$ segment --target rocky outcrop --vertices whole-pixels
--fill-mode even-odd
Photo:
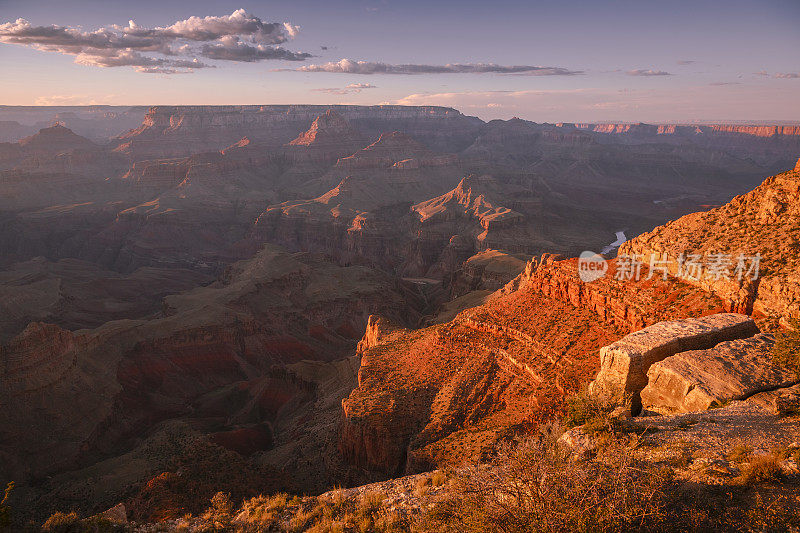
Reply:
[[[385,318],[375,315],[370,315],[368,319],[364,335],[357,345],[356,353],[359,354],[387,341],[388,337],[402,329],[397,325]]]
[[[338,159],[352,154],[366,145],[364,138],[353,128],[349,122],[330,109],[323,114],[316,118],[309,129],[304,132],[287,144],[290,154],[296,154],[296,157],[304,157],[318,163],[328,162],[333,163]],[[292,151],[292,147],[304,148],[303,152],[296,150]]]
[[[718,314],[700,318],[662,322],[630,334],[615,343],[600,349],[600,370],[588,389],[592,394],[609,396],[619,402],[629,403],[634,414],[639,412],[642,404],[639,395],[648,384],[648,371],[653,364],[681,352],[710,348],[724,341],[749,337],[757,333],[758,329],[752,319],[744,315],[732,314]]]
[[[609,134],[658,135],[692,135],[737,134],[756,137],[794,136],[800,136],[800,126],[752,125],[717,124],[687,125],[662,125],[639,123],[580,123],[572,125],[579,129]],[[568,127],[567,123],[560,125]]]
[[[659,281],[589,283],[592,292],[585,293],[577,276],[576,262],[548,255],[528,263],[523,273],[479,306],[464,310],[448,322],[416,330],[400,330],[384,336],[369,331],[368,349],[362,350],[358,386],[343,402],[339,448],[346,462],[387,475],[415,471],[480,455],[479,444],[502,439],[506,427],[527,420],[544,420],[560,410],[564,398],[590,381],[599,364],[599,352],[607,339],[618,339],[623,333],[642,326],[634,325],[622,304],[627,302],[643,321],[662,316],[681,318],[715,309],[703,292],[688,285]],[[694,347],[752,333],[755,327],[748,317],[724,315],[715,319],[699,319],[700,326],[685,329],[684,347]],[[663,355],[674,346],[664,339]],[[614,305],[614,311],[601,306]]]
[[[612,259],[608,263],[608,269],[605,276],[590,282],[583,282],[579,276],[579,261],[575,259],[565,260],[558,255],[544,254],[540,257],[530,260],[521,274],[509,283],[504,290],[510,291],[519,288],[527,288],[549,297],[595,313],[603,320],[627,332],[635,331],[659,321],[715,313],[724,310],[721,300],[708,298],[706,293],[687,284],[670,279],[665,281],[658,275],[650,276],[645,268],[637,281],[616,279],[617,261]]]
[[[58,123],[48,128],[41,129],[37,134],[21,139],[18,143],[23,150],[30,155],[53,154],[69,150],[98,148],[96,145],[87,139],[76,134],[71,130]]]
[[[735,400],[743,400],[762,391],[790,386],[799,379],[793,371],[775,365],[772,360],[772,349],[775,339],[769,334],[760,334],[749,338],[722,342],[708,349],[683,351],[651,365],[647,373],[647,385],[641,392],[642,409],[666,414],[702,411]]]
[[[462,179],[455,189],[441,196],[415,205],[411,208],[416,214],[422,224],[429,223],[445,222],[460,218],[475,218],[485,230],[511,226],[519,223],[523,219],[523,215],[505,207],[493,204],[481,190],[480,179],[471,175]]]
[[[497,250],[487,250],[469,257],[454,274],[450,286],[451,296],[455,298],[462,296],[472,291],[479,290],[494,291],[499,290],[520,274],[525,268],[527,261],[522,257],[504,253]]]
[[[27,394],[39,392],[66,378],[76,363],[76,357],[72,350],[74,346],[74,334],[51,324],[32,322],[21,333],[0,349],[0,361],[2,361],[3,373],[0,379],[2,383],[4,395],[16,397]]]

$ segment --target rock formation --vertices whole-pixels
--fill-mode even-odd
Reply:
[[[454,109],[436,107],[374,106],[272,106],[161,106],[150,108],[140,127],[118,136],[116,149],[137,159],[143,158],[184,156],[197,151],[219,150],[246,136],[252,140],[274,146],[280,146],[289,142],[308,127],[313,120],[330,109],[348,121],[368,138],[376,139],[382,132],[400,130],[441,151],[460,150],[469,143],[480,122],[475,117],[466,117]]]
[[[342,426],[338,448],[347,462],[388,475],[428,468],[435,464],[457,463],[469,457],[480,457],[481,449],[502,438],[509,427],[547,418],[559,410],[564,396],[577,390],[592,377],[599,365],[599,348],[638,326],[615,320],[615,313],[597,313],[597,301],[610,301],[626,283],[597,286],[594,300],[570,299],[565,273],[571,271],[577,289],[580,285],[572,262],[547,257],[532,262],[508,288],[494,294],[484,305],[465,310],[449,322],[417,330],[393,330],[387,336],[370,329],[362,342],[358,386],[342,404]],[[659,288],[642,281],[628,283],[627,294],[640,294],[641,316],[681,318],[710,311],[714,308],[699,289],[667,282]],[[723,331],[737,332],[755,326],[745,317]],[[666,287],[683,292],[687,297],[675,300]]]
[[[661,322],[629,334],[622,339],[602,349],[600,353],[600,369],[594,381],[590,384],[589,391],[598,396],[607,395],[619,402],[629,403],[633,412],[638,413],[642,405],[639,395],[648,384],[649,370],[653,364],[668,358],[680,352],[711,348],[724,341],[748,337],[759,331],[752,319],[743,315],[731,314],[716,314],[697,319]]]
[[[335,160],[350,155],[365,146],[365,140],[348,122],[330,109],[315,119],[310,128],[288,143],[288,146],[306,147],[313,150],[313,158],[320,161]]]
[[[667,414],[700,411],[719,406],[734,400],[744,400],[762,391],[790,386],[799,380],[793,371],[774,365],[772,358],[773,337],[769,334],[760,334],[749,338],[722,342],[708,349],[679,352],[651,365],[647,373],[647,385],[641,392],[641,401],[643,409]]]

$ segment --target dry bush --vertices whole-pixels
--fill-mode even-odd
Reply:
[[[792,329],[782,330],[776,335],[775,344],[773,348],[773,356],[774,360],[777,364],[791,368],[795,370],[795,372],[800,373],[800,318],[795,318],[789,321]]]
[[[430,480],[433,487],[439,487],[445,484],[447,480],[447,473],[442,470],[437,470],[431,475]]]
[[[9,498],[16,484],[13,481],[8,483],[5,489],[3,498],[0,502],[0,531],[4,530],[9,527],[10,527],[12,519],[12,510],[9,504]]]
[[[200,517],[201,523],[199,524],[201,531],[218,532],[229,530],[233,516],[232,515],[234,507],[230,499],[230,494],[219,492],[212,497],[210,506]]]
[[[632,460],[626,448],[610,446],[604,451],[604,461],[575,461],[555,442],[559,431],[555,428],[549,428],[515,447],[504,446],[489,466],[473,468],[456,478],[451,491],[423,519],[420,526],[423,531],[496,531],[511,532],[534,531],[550,532],[615,531],[656,527],[665,519],[667,503],[667,488],[672,482],[670,471],[649,469]]]
[[[431,480],[427,475],[421,477],[414,482],[413,494],[417,497],[422,497],[428,494],[430,490]]]
[[[752,447],[741,443],[735,446],[727,453],[726,457],[729,461],[738,462],[743,462],[747,460],[751,457],[753,451]]]
[[[747,485],[772,482],[779,480],[781,476],[780,457],[775,454],[769,454],[753,458],[744,468],[740,477],[741,483]]]
[[[42,527],[42,530],[51,533],[66,533],[74,531],[81,531],[80,524],[80,516],[74,512],[67,513],[59,512],[54,512],[45,522]]]
[[[256,525],[262,528],[266,528],[277,525],[282,512],[286,509],[289,499],[287,494],[283,493],[279,493],[269,497],[259,496],[248,500],[243,503],[240,511],[246,514],[247,518],[247,523],[251,525]]]
[[[385,497],[384,495],[377,491],[373,491],[369,492],[365,492],[361,497],[358,507],[358,512],[361,517],[374,517],[380,510]]]

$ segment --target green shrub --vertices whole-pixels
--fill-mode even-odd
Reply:
[[[589,432],[602,431],[607,425],[607,420],[614,407],[611,401],[591,395],[585,389],[565,399],[565,415],[563,420],[565,427],[570,428],[589,424],[590,427]]]

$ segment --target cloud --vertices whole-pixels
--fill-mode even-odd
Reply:
[[[207,44],[202,47],[201,51],[201,55],[209,59],[248,62],[252,62],[264,60],[277,60],[302,61],[312,56],[310,54],[302,52],[294,52],[278,46],[271,46],[259,45],[253,46],[236,39],[231,38],[214,44]]]
[[[648,69],[649,70],[641,69],[633,69],[635,70],[630,70],[626,72],[627,75],[632,76],[668,76],[673,74],[665,71]]]
[[[359,93],[363,90],[376,88],[378,87],[369,83],[352,83],[342,88],[324,88],[310,89],[314,92],[320,92],[332,94],[341,95],[355,93]]]
[[[514,66],[506,66],[494,64],[455,64],[437,65],[415,64],[400,64],[396,65],[379,62],[359,61],[348,59],[341,59],[340,61],[299,67],[295,71],[307,72],[345,73],[366,75],[379,74],[401,74],[399,75],[469,73],[474,74],[485,73],[518,74],[541,76],[554,75],[571,75],[582,74],[582,71],[575,71],[560,67],[528,66],[524,65]]]
[[[75,56],[75,63],[99,67],[132,67],[141,72],[180,73],[210,66],[196,59],[198,55],[212,60],[250,62],[265,60],[303,60],[309,58],[311,54],[291,51],[276,45],[284,43],[295,37],[300,28],[287,22],[266,22],[240,8],[229,15],[200,17],[193,16],[164,27],[146,28],[138,25],[132,20],[125,26],[112,25],[92,31],[58,25],[35,26],[23,18],[0,24],[0,43],[21,45],[38,50]],[[183,59],[167,59],[176,55]]]
[[[330,94],[340,95],[349,94],[350,90],[339,88],[315,88],[310,90],[313,92],[318,92]]]
[[[345,88],[361,91],[359,90],[376,88],[378,87],[369,83],[352,83],[348,85]]]
[[[795,79],[800,78],[800,73],[796,72],[792,72],[788,73],[777,73],[772,77],[779,79]]]
[[[118,98],[118,95],[110,94],[100,99],[84,94],[70,94],[68,95],[58,95],[40,96],[35,99],[35,105],[40,106],[76,106],[99,105],[112,105],[111,102]]]
[[[505,91],[473,91],[411,94],[398,100],[387,103],[415,106],[427,105],[453,107],[485,119],[520,117],[539,122],[649,122],[654,123],[701,120],[711,123],[739,120],[753,121],[762,120],[764,116],[800,117],[800,106],[793,83],[772,83],[767,86],[741,84],[723,88],[704,85],[673,88],[655,88],[619,90],[601,87],[565,89]],[[741,105],[742,100],[750,103],[745,109]]]

